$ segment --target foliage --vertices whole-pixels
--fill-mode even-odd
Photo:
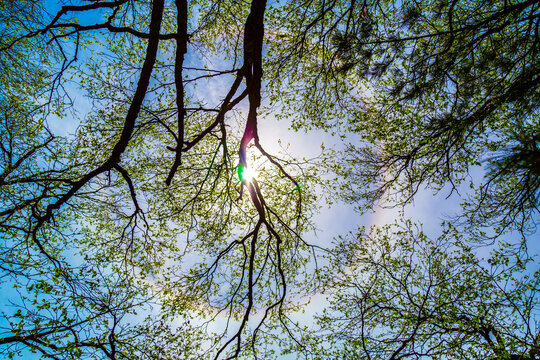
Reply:
[[[505,243],[485,259],[478,257],[467,244],[469,240],[450,225],[438,239],[431,239],[408,221],[403,224],[374,229],[369,232],[360,231],[341,244],[339,255],[333,259],[343,269],[341,273],[328,279],[328,287],[335,296],[331,298],[330,305],[318,318],[320,329],[317,344],[330,344],[319,351],[327,357],[386,359],[412,358],[419,359],[510,359],[510,355],[538,356],[538,331],[535,320],[538,315],[538,272],[535,259]]]
[[[469,182],[469,171],[484,165],[494,168],[512,164],[511,168],[486,174],[485,181],[471,185],[477,189],[476,197],[464,206],[464,216],[474,218],[477,208],[497,208],[498,212],[485,211],[481,217],[488,227],[495,225],[503,229],[521,229],[525,232],[534,231],[538,200],[536,176],[521,162],[512,162],[513,149],[532,146],[521,141],[535,139],[538,132],[538,4],[534,2],[463,1],[395,2],[390,1],[287,2],[279,11],[283,14],[275,23],[279,30],[276,43],[269,43],[269,64],[277,65],[280,75],[274,87],[279,95],[276,99],[285,98],[285,116],[295,118],[298,129],[313,126],[332,130],[349,137],[353,134],[360,135],[360,142],[354,139],[344,153],[346,164],[340,163],[334,167],[344,179],[345,196],[365,210],[381,200],[396,204],[408,204],[423,186],[438,191],[448,186],[451,193],[460,190],[463,182]],[[507,185],[528,189],[515,192],[502,189]],[[529,181],[513,174],[525,173]],[[476,217],[475,227],[483,222]]]
[[[122,0],[61,5],[50,14],[36,2],[20,3],[2,2],[3,30],[1,49],[5,85],[2,96],[2,217],[3,247],[2,256],[4,284],[14,285],[11,307],[5,308],[2,341],[7,356],[15,356],[25,349],[53,358],[183,358],[236,356],[247,346],[256,352],[255,339],[265,328],[265,318],[277,317],[287,327],[285,298],[303,290],[300,281],[310,274],[304,270],[311,250],[300,235],[311,227],[308,217],[312,210],[303,208],[314,200],[308,186],[300,192],[298,182],[309,183],[314,175],[308,165],[299,170],[295,161],[271,156],[259,141],[257,124],[261,95],[263,18],[265,2],[253,2],[253,8],[227,4],[218,9],[194,2],[140,2]],[[236,169],[258,165],[262,168],[255,180],[236,179]],[[53,125],[64,122],[79,125],[75,134],[58,133]],[[237,330],[216,333],[206,328],[217,321]],[[209,96],[196,87],[226,89],[221,95]],[[155,339],[158,349],[147,349],[146,339]],[[220,43],[223,29],[235,35]],[[80,95],[92,99],[90,104],[79,99]],[[220,59],[215,68],[209,57]],[[244,34],[237,27],[246,22]],[[248,19],[228,21],[242,15]],[[255,312],[264,316],[251,320]],[[180,327],[172,325],[185,318]]]
[[[312,356],[421,357],[507,356],[536,349],[535,313],[537,274],[529,268],[534,258],[501,245],[486,264],[467,245],[475,239],[467,230],[493,226],[498,236],[507,230],[534,231],[539,195],[538,146],[538,2],[486,2],[292,1],[286,3],[141,0],[63,1],[56,5],[33,0],[0,1],[0,128],[2,165],[0,169],[0,274],[6,295],[0,326],[0,352],[11,358],[34,352],[51,359],[266,358],[280,356],[286,341],[292,341],[294,351]],[[363,211],[382,197],[392,205],[407,205],[422,186],[458,189],[473,167],[487,163],[486,175],[471,198],[463,197],[463,221],[470,227],[461,232],[451,227],[435,242],[406,224],[404,229],[379,229],[322,249],[309,243],[306,235],[317,228],[313,218],[322,202],[342,200],[360,204]],[[320,159],[300,160],[273,148],[261,124],[275,123],[299,130],[322,129],[349,143],[343,155],[327,148]],[[318,317],[321,326],[335,331],[312,337],[293,317],[303,299],[321,291],[330,293],[331,309]],[[357,333],[358,318],[367,321],[365,333]],[[340,183],[325,174],[329,166],[339,175]],[[320,339],[337,346],[330,352],[319,345]]]
[[[370,145],[366,147],[351,146],[348,150],[351,165],[355,170],[351,176],[353,197],[373,201],[386,195],[401,203],[408,203],[423,185],[438,190],[449,184],[454,192],[467,177],[471,167],[487,164],[492,168],[483,183],[474,185],[477,189],[475,198],[465,203],[464,216],[472,219],[475,227],[480,226],[519,229],[524,232],[534,230],[538,203],[538,178],[531,160],[515,161],[516,156],[526,156],[521,149],[534,152],[537,146],[538,120],[538,33],[538,4],[531,2],[434,2],[420,5],[413,2],[405,2],[396,9],[391,9],[392,4],[378,8],[369,8],[369,14],[362,18],[357,29],[338,31],[333,41],[337,59],[328,63],[342,72],[355,73],[376,83],[374,93],[365,97],[364,113],[349,122],[350,130],[361,133]],[[363,188],[373,189],[367,193]]]

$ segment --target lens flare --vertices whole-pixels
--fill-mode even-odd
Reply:
[[[238,169],[238,177],[241,182],[250,182],[254,179],[256,178],[256,174],[255,170],[248,167],[245,167],[239,164]]]
[[[253,169],[249,168],[245,168],[244,171],[243,176],[243,180],[247,182],[251,182],[256,177],[256,173]]]

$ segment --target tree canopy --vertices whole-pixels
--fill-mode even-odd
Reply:
[[[540,355],[538,328],[539,275],[534,245],[540,193],[539,45],[540,5],[537,1],[316,1],[102,0],[43,2],[35,0],[0,0],[0,127],[2,164],[0,170],[1,285],[5,296],[0,323],[0,352],[9,358],[38,357],[53,359],[230,359],[234,358],[485,359],[535,358]],[[312,241],[319,209],[333,203],[344,203],[357,210],[350,222],[382,206],[399,207],[403,215],[392,225],[344,229],[337,238]],[[409,219],[410,205],[421,191],[441,193],[462,203],[461,212],[440,225],[440,235],[428,236]],[[320,156],[308,160],[275,145],[275,133],[305,131],[318,141],[322,131],[335,140],[322,146]],[[318,296],[327,307],[319,312],[310,309],[309,300]],[[300,320],[305,310],[314,314],[308,322]]]

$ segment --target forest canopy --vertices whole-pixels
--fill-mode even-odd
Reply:
[[[539,305],[540,275],[536,246],[540,188],[540,55],[540,1],[331,1],[93,0],[0,0],[0,283],[4,294],[0,308],[0,353],[9,358],[80,359],[333,359],[532,359],[540,357]],[[460,203],[459,211],[435,224],[436,233],[425,231],[412,206],[425,193],[448,200],[432,205],[434,213],[449,202]],[[350,227],[333,229],[337,237],[318,235],[320,213],[332,218],[334,204],[348,207]],[[320,154],[309,159],[288,149],[282,141],[294,143],[305,135]],[[397,210],[392,223],[363,227],[366,217],[384,208]]]

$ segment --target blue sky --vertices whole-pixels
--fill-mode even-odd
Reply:
[[[306,234],[307,241],[320,246],[330,246],[335,237],[354,230],[359,226],[378,226],[396,221],[399,217],[399,209],[377,209],[376,213],[359,214],[353,205],[349,205],[338,201],[333,205],[329,206],[321,199],[321,211],[315,217],[316,231]],[[311,158],[319,155],[322,143],[327,147],[342,147],[341,139],[319,130],[314,130],[307,132],[295,132],[290,129],[290,124],[283,121],[279,122],[271,115],[265,117],[261,117],[259,121],[259,132],[262,144],[271,154],[280,155],[282,146],[286,148],[288,153],[297,158]],[[443,219],[460,211],[459,205],[460,199],[457,193],[446,199],[449,191],[444,189],[434,196],[430,190],[421,190],[416,196],[414,202],[405,208],[406,215],[416,221],[422,222],[424,230],[431,236],[436,236],[441,232],[440,224]],[[50,117],[49,123],[53,131],[62,136],[74,135],[80,120],[91,110],[92,105],[78,86],[73,83],[67,83],[67,89],[72,94],[77,113],[67,118]],[[228,89],[232,80],[233,75],[225,75],[220,79],[207,83],[197,89],[194,95],[200,95],[211,104],[218,103],[223,96],[223,89]],[[7,304],[11,296],[17,295],[9,283],[2,283],[2,289],[4,296],[1,310],[8,312],[14,311],[12,307]],[[324,296],[314,296],[305,319],[309,321],[311,314],[325,306]],[[191,55],[188,59],[187,66],[199,65],[201,60],[195,55]],[[483,170],[474,168],[472,175],[475,180],[479,181],[483,175]],[[225,69],[227,64],[214,60],[214,65],[219,69],[221,64]],[[100,17],[84,18],[85,22],[91,23]],[[461,194],[466,195],[468,188],[461,188]],[[25,358],[32,359],[31,355],[24,354]],[[82,57],[79,62],[83,63],[86,58]],[[349,137],[345,141],[356,141]],[[279,113],[279,107],[272,110]],[[536,248],[532,251],[537,251],[537,245],[531,244]],[[510,235],[511,240],[516,238]],[[239,107],[245,107],[245,103]],[[52,13],[54,8],[50,7]]]

